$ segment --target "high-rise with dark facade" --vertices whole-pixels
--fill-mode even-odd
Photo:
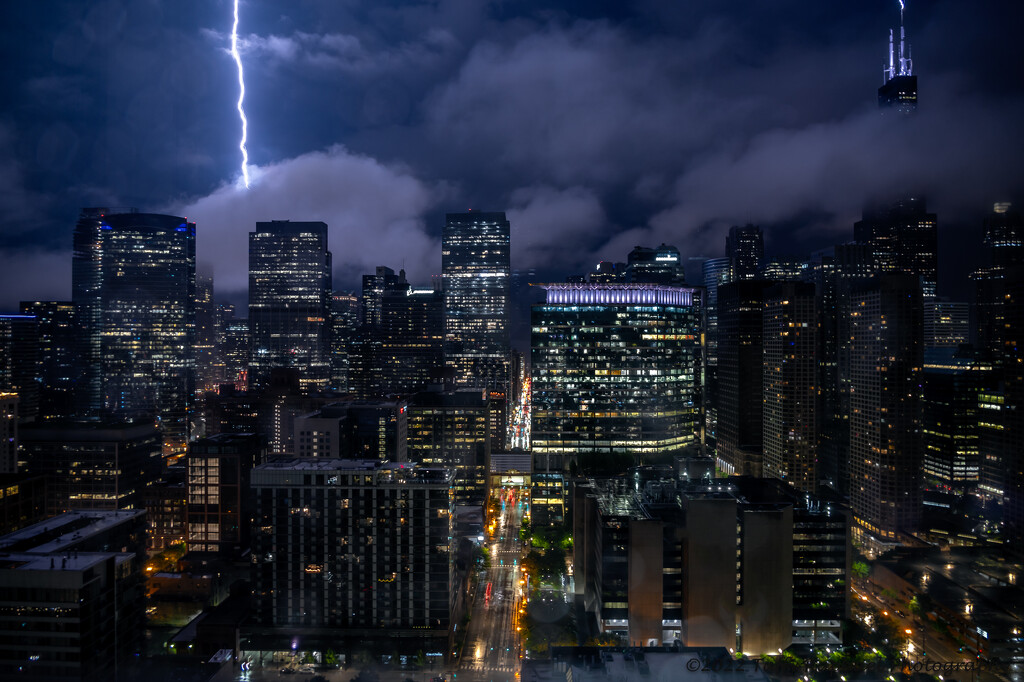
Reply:
[[[76,227],[73,269],[73,296],[77,317],[83,331],[80,357],[84,365],[78,388],[83,391],[80,418],[106,414],[120,418],[157,417],[164,435],[164,448],[170,452],[182,452],[188,438],[195,391],[195,224],[176,216],[132,212],[111,214],[103,209],[84,209]]]
[[[576,458],[583,464],[589,454],[639,454],[671,451],[695,442],[700,431],[700,334],[701,316],[699,290],[653,284],[546,284],[546,302],[532,306],[532,445],[534,454],[566,456],[566,463]]]
[[[717,447],[718,409],[717,385],[718,361],[718,289],[721,284],[727,283],[730,279],[731,264],[728,258],[706,259],[702,264],[700,281],[705,288],[703,311],[704,349],[703,363],[704,375],[703,395],[704,409],[704,443],[707,453],[713,457]]]
[[[68,418],[74,414],[74,391],[77,367],[76,349],[77,341],[74,305],[71,301],[22,301],[20,305],[22,314],[35,316],[38,330],[38,375],[40,379],[39,414],[41,419]]]
[[[74,509],[106,510],[141,509],[144,505],[143,493],[147,486],[158,480],[164,468],[164,460],[161,455],[161,434],[151,421],[137,423],[42,423],[19,431],[26,473],[41,474],[48,476],[47,507],[51,515]]]
[[[1003,344],[1007,337],[1008,326],[1005,319],[1006,281],[1015,268],[1024,267],[1024,216],[1009,203],[997,203],[984,222],[984,242],[988,252],[988,261],[985,266],[972,273],[971,278],[974,283],[974,300],[977,320],[976,329],[976,345],[997,362],[1001,362]]]
[[[385,293],[397,290],[406,290],[409,286],[403,269],[396,275],[393,269],[385,266],[377,266],[374,274],[363,275],[362,282],[362,300],[361,323],[366,326],[375,327],[381,325],[381,315],[382,299]]]
[[[717,442],[716,456],[720,467],[728,474],[752,475],[759,477],[763,475],[763,380],[763,315],[765,291],[772,283],[762,280],[746,280],[740,279],[718,287],[718,313]]]
[[[0,631],[5,633],[5,645],[0,648],[0,680],[31,679],[52,682],[96,682],[127,679],[126,668],[140,656],[145,646],[145,593],[142,567],[145,560],[145,511],[139,510],[101,512],[73,512],[49,518],[0,538],[0,593],[4,607],[0,609]]]
[[[922,468],[923,458],[921,389],[923,369],[923,303],[919,278],[911,275],[881,275],[851,293],[850,320],[851,339],[849,373],[850,395],[850,505],[859,531],[885,543],[897,541],[900,533],[915,530],[920,520],[922,508]]]
[[[186,457],[187,475],[187,540],[190,551],[219,554],[229,558],[237,558],[250,549],[251,523],[254,511],[249,482],[251,470],[265,461],[266,447],[262,437],[254,434],[232,434],[224,433],[192,442]]]
[[[337,628],[331,636],[343,635],[346,629],[362,635],[447,639],[459,590],[455,583],[450,470],[368,461],[329,459],[299,459],[266,463],[253,470],[251,477],[256,503],[253,549],[253,572],[256,622],[263,626]]]
[[[657,248],[638,246],[629,253],[627,265],[624,272],[625,281],[639,283],[654,283],[670,285],[685,285],[685,273],[678,249],[674,246],[663,243]]]
[[[508,382],[510,345],[509,323],[510,305],[510,225],[504,213],[473,212],[447,214],[442,243],[442,271],[445,305],[445,363],[454,369],[456,382],[461,385],[476,386],[505,390]]]
[[[272,368],[288,367],[298,369],[300,385],[305,391],[326,389],[330,378],[330,347],[331,254],[328,250],[328,226],[322,222],[272,221],[257,223],[257,230],[249,234],[249,323],[251,351],[249,377],[250,388],[262,389],[268,385]]]
[[[963,494],[976,492],[980,480],[980,422],[994,422],[986,408],[981,408],[981,397],[997,387],[992,364],[966,351],[959,352],[954,348],[926,348],[923,376],[923,434],[924,448],[923,463],[925,484],[932,489],[948,493]]]
[[[849,423],[850,305],[852,289],[870,280],[877,270],[870,246],[849,243],[837,245],[816,259],[812,274],[815,283],[819,314],[819,370],[818,374],[819,394],[819,450],[818,454],[819,480],[827,482],[834,490],[846,496],[849,486]]]
[[[488,422],[490,402],[486,390],[466,388],[453,391],[428,391],[417,394],[410,400],[408,424],[408,456],[411,461],[435,467],[445,467],[454,471],[453,492],[455,505],[481,505],[485,503],[487,488],[487,478],[493,445]]]
[[[14,315],[0,315],[0,392],[16,393],[19,397],[18,416],[23,421],[33,421],[39,413],[40,388],[38,358],[39,353],[38,332],[38,319],[33,315]]]
[[[749,224],[745,226],[734,226],[730,229],[726,242],[726,254],[730,261],[731,271],[731,280],[752,279],[758,277],[764,258],[764,236],[760,227]]]
[[[364,324],[358,331],[358,338],[352,345],[354,360],[351,387],[360,396],[368,399],[394,394],[408,395],[425,389],[429,384],[438,380],[443,372],[445,324],[443,292],[429,287],[411,287],[402,276],[401,280],[375,293],[372,312],[375,324]]]
[[[924,296],[929,299],[935,297],[938,271],[938,231],[936,214],[927,212],[925,199],[910,197],[888,205],[876,206],[864,211],[863,218],[854,225],[856,243],[867,245],[871,248],[879,273],[904,273],[921,277]]]
[[[817,322],[813,284],[791,282],[778,284],[765,291],[763,318],[763,428],[764,476],[786,481],[799,490],[813,492],[817,487],[817,388],[816,381],[817,359]]]
[[[197,389],[200,394],[215,391],[220,384],[224,382],[224,364],[221,354],[222,348],[218,341],[222,318],[214,300],[213,276],[198,274],[197,279],[196,314],[196,344],[195,348]]]
[[[344,392],[351,390],[353,341],[359,325],[359,297],[351,292],[335,291],[332,296],[331,307],[331,345],[330,349],[331,367],[331,379],[330,386],[332,390]]]

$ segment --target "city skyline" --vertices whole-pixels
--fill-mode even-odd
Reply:
[[[8,24],[32,27],[6,45],[23,68],[7,77],[8,90],[22,95],[5,107],[0,138],[9,161],[0,177],[4,207],[0,236],[8,310],[20,300],[69,298],[71,231],[80,206],[123,205],[182,215],[197,223],[199,271],[213,270],[220,294],[239,304],[245,300],[245,237],[256,222],[278,219],[323,221],[330,225],[336,284],[354,290],[358,276],[398,255],[413,282],[439,272],[438,247],[444,212],[465,207],[506,211],[513,228],[512,267],[574,272],[640,244],[675,243],[685,255],[717,256],[727,227],[752,222],[765,229],[768,252],[794,241],[810,250],[846,238],[864,203],[880,192],[924,194],[939,217],[943,251],[972,254],[982,218],[994,201],[1019,199],[1021,146],[1011,126],[1024,110],[1020,68],[1009,47],[1020,8],[1003,5],[984,15],[950,2],[909,2],[905,18],[922,97],[912,125],[878,115],[875,92],[882,83],[890,30],[900,25],[897,2],[858,3],[856,7],[690,3],[685,9],[660,1],[629,8],[566,2],[544,10],[533,4],[342,7],[310,3],[281,16],[241,2],[240,52],[247,69],[251,190],[238,183],[237,72],[228,52],[231,2],[186,10],[154,3],[141,8],[112,0],[90,9],[66,2],[54,13],[23,5],[6,9]],[[556,259],[562,239],[578,246]]]

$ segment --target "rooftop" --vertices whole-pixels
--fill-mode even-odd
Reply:
[[[145,515],[145,510],[120,510],[118,511],[72,511],[41,521],[0,538],[0,551],[23,553],[44,554],[61,552],[92,536],[109,530],[121,523]]]
[[[432,467],[406,462],[392,462],[376,460],[355,460],[332,458],[306,457],[308,458],[280,459],[260,465],[253,470],[254,474],[280,474],[284,476],[293,473],[339,473],[374,472],[378,474],[375,483],[401,482],[424,483],[447,483],[454,475],[454,471],[441,467]]]
[[[131,559],[133,555],[108,552],[71,552],[66,555],[51,554],[19,553],[0,553],[0,570],[39,571],[82,571],[101,563],[115,555],[118,564]]]

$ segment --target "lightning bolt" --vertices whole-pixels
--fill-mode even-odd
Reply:
[[[248,162],[248,155],[246,147],[247,133],[247,121],[243,105],[245,94],[245,87],[242,61],[238,48],[239,0],[234,0],[234,20],[231,38],[231,54],[237,66],[240,91],[237,103],[237,108],[241,121],[241,138],[239,144],[239,148],[242,154],[242,161],[241,168],[245,187],[249,189],[249,178],[247,166]]]
[[[901,8],[901,13],[904,11],[905,7],[905,5],[904,0],[899,0],[899,1]]]

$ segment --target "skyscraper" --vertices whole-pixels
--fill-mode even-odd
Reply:
[[[970,341],[970,307],[969,303],[933,299],[925,303],[924,312],[924,338],[925,348],[946,348],[954,350]]]
[[[718,364],[718,287],[730,280],[730,260],[726,258],[706,259],[702,264],[700,280],[706,290],[703,304],[703,327],[705,336],[703,361],[704,373],[703,397],[705,426],[704,435],[704,442],[708,456],[714,456],[717,447],[718,409],[717,382]]]
[[[352,346],[354,337],[359,326],[359,297],[353,292],[335,291],[332,296],[331,309],[331,381],[330,388],[335,391],[346,392],[351,390],[352,374]]]
[[[38,375],[41,381],[39,411],[41,419],[70,417],[74,412],[74,390],[77,367],[76,347],[78,343],[73,303],[69,301],[22,301],[20,307],[23,314],[36,316],[38,331]]]
[[[330,378],[329,329],[331,289],[331,255],[328,249],[328,226],[322,222],[271,221],[258,223],[256,231],[249,234],[249,322],[251,346],[249,387],[260,389],[268,385],[272,368],[295,367],[299,372],[300,385],[304,391],[326,389]]]
[[[624,273],[625,281],[632,282],[655,283],[671,285],[685,285],[685,273],[677,247],[663,243],[656,248],[637,246],[630,253],[628,257],[628,263]]]
[[[988,424],[996,421],[987,414],[983,419],[980,414],[981,395],[987,395],[996,387],[995,374],[991,363],[979,359],[969,352],[958,352],[956,348],[928,347],[926,343],[923,376],[923,463],[925,483],[935,490],[958,494],[974,493],[980,482],[980,422]]]
[[[404,291],[393,290],[385,293],[381,299],[380,350],[378,371],[379,394],[395,393],[408,394],[423,390],[436,380],[444,359],[444,294],[429,287],[411,287]]]
[[[460,586],[455,568],[450,471],[415,465],[359,460],[317,458],[276,461],[258,466],[250,474],[256,505],[252,559],[256,622],[263,626],[331,628],[331,639],[350,634],[362,637],[440,638],[444,648],[452,622],[459,617],[457,596]]]
[[[221,348],[217,341],[221,318],[214,300],[213,276],[199,274],[196,279],[197,283],[196,312],[196,344],[195,348],[196,362],[197,387],[200,393],[215,391],[224,380],[224,365],[220,354]]]
[[[737,280],[720,286],[718,290],[718,339],[717,414],[718,423],[716,456],[720,467],[729,474],[763,476],[763,383],[763,315],[765,291],[773,283],[762,280]]]
[[[19,396],[14,393],[0,392],[0,474],[16,474],[18,467],[18,404]]]
[[[510,225],[503,213],[468,212],[448,214],[443,234],[442,255],[442,272],[445,301],[445,350],[446,364],[454,369],[456,382],[461,385],[505,389],[508,382],[510,344],[509,325],[510,299]]]
[[[217,553],[229,557],[240,557],[251,548],[251,519],[254,513],[252,497],[249,490],[250,473],[253,468],[262,464],[266,456],[266,446],[262,437],[255,434],[234,434],[222,433],[209,438],[200,439],[191,443],[186,457],[188,502],[187,511],[187,535],[189,551]]]
[[[406,290],[409,286],[403,269],[397,276],[391,268],[384,266],[377,266],[374,274],[364,275],[362,279],[362,312],[361,321],[363,325],[371,327],[379,326],[381,322],[381,313],[382,299],[385,293],[394,290]]]
[[[120,418],[156,417],[161,424],[166,452],[182,452],[189,435],[189,423],[195,389],[195,362],[193,352],[195,337],[195,224],[182,217],[142,213],[109,213],[102,209],[83,209],[76,229],[73,268],[73,292],[76,314],[83,331],[80,357],[84,364],[79,387],[83,391],[80,417],[110,414]]]
[[[907,273],[922,278],[924,297],[933,298],[936,294],[938,267],[938,255],[937,216],[933,213],[928,213],[924,199],[909,197],[887,205],[875,206],[864,211],[863,218],[854,225],[856,243],[868,245],[871,249],[879,272]]]
[[[758,226],[749,224],[743,227],[734,226],[730,229],[726,242],[726,256],[730,259],[731,271],[731,279],[753,279],[758,277],[764,258],[764,234]]]
[[[0,392],[8,392],[17,393],[19,397],[19,407],[18,416],[22,421],[35,420],[39,413],[40,381],[38,361],[38,321],[34,315],[0,315]]]
[[[910,45],[906,43],[903,21],[903,4],[901,1],[900,34],[898,49],[895,43],[894,31],[890,30],[889,41],[888,64],[883,71],[883,84],[878,90],[878,100],[880,108],[906,114],[913,113],[917,109],[918,91],[917,77],[913,73]]]
[[[764,473],[766,477],[781,479],[800,490],[814,493],[817,486],[817,414],[816,358],[817,324],[813,284],[791,282],[774,285],[765,292],[763,318],[763,419]]]
[[[831,255],[823,257],[816,269],[815,278],[820,313],[819,376],[820,397],[819,420],[819,481],[828,481],[833,489],[846,496],[849,486],[849,448],[851,313],[851,292],[853,288],[869,281],[878,270],[870,246],[852,243],[833,246]]]
[[[652,284],[590,284],[546,284],[547,302],[533,306],[532,363],[532,441],[533,453],[563,455],[583,462],[589,454],[640,454],[672,451],[695,442],[700,428],[700,290]]]
[[[487,477],[493,445],[488,423],[489,401],[486,390],[465,388],[454,391],[433,390],[417,394],[410,400],[408,424],[408,460],[435,467],[444,467],[455,471],[452,488],[454,503],[458,505],[480,505],[486,503]]]
[[[977,316],[977,346],[990,355],[991,359],[1000,362],[1003,354],[1003,344],[1009,329],[1006,320],[1006,281],[1015,269],[1024,264],[1024,217],[1008,203],[997,203],[992,212],[986,219],[984,225],[985,230],[984,243],[988,248],[988,264],[971,274],[975,290],[974,300]]]
[[[923,456],[921,388],[923,368],[923,305],[919,279],[911,275],[880,275],[851,294],[850,331],[851,342],[849,371],[850,385],[850,503],[859,531],[889,544],[898,539],[899,533],[914,530],[920,520],[922,500],[921,481]]]

